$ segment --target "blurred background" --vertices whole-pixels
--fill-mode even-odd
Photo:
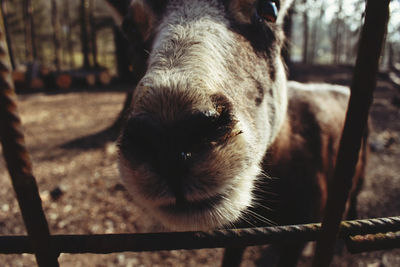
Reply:
[[[127,59],[119,54],[126,55],[126,49],[121,48],[124,38],[112,19],[110,9],[104,0],[2,0],[1,4],[12,64],[15,71],[14,77],[17,82],[26,83],[25,86],[35,90],[47,85],[44,76],[51,74],[58,76],[65,74],[56,86],[69,88],[85,74],[85,84],[91,86],[97,83],[107,85],[114,77],[125,78],[124,74],[131,66],[122,66]],[[285,30],[288,37],[287,54],[287,61],[310,65],[320,64],[329,65],[352,65],[355,60],[358,39],[363,20],[363,13],[365,5],[365,0],[297,0],[289,12],[286,22]],[[400,4],[399,0],[392,0],[391,5],[391,18],[383,57],[381,63],[381,70],[387,70],[393,68],[400,58]],[[21,77],[28,71],[27,77]],[[77,74],[77,70],[85,73]],[[103,75],[97,77],[102,71]],[[46,88],[51,90],[56,88]]]
[[[0,0],[1,7],[21,115],[28,149],[31,154],[36,178],[51,232],[55,234],[87,234],[165,231],[133,204],[118,176],[116,140],[124,108],[130,100],[130,92],[135,86],[135,68],[129,59],[132,55],[127,41],[112,18],[109,7],[104,0]],[[303,82],[321,82],[350,85],[365,5],[365,0],[296,0],[285,22],[285,31],[288,37],[283,55],[288,66],[289,78]],[[371,114],[373,129],[370,136],[371,154],[364,188],[359,196],[359,217],[364,218],[400,215],[400,93],[400,0],[392,0],[389,28],[380,65],[380,71]],[[60,255],[61,266],[219,266],[222,258],[222,249],[147,253],[119,253],[107,255]],[[0,162],[0,235],[19,235],[26,234],[2,156]],[[384,251],[351,255],[340,244],[332,266],[400,266],[400,250]],[[30,255],[0,255],[0,265],[5,266],[34,266],[34,257]],[[247,250],[243,266],[260,266],[265,264],[260,248],[253,247]],[[304,252],[300,266],[309,266],[313,248],[311,243]]]

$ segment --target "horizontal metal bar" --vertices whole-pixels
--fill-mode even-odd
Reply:
[[[352,253],[356,253],[372,251],[388,249],[400,248],[400,231],[395,232],[390,232],[373,234],[361,235],[351,236],[346,242],[348,250]]]
[[[274,243],[298,241],[315,241],[321,229],[321,225],[319,224],[310,224],[254,228],[220,230],[205,232],[180,232],[158,233],[118,234],[82,235],[54,235],[50,237],[52,247],[59,253],[92,253],[103,254],[128,251],[134,252],[168,250],[214,248],[220,248],[230,246],[248,246]],[[370,233],[387,232],[391,231],[394,232],[400,231],[400,216],[395,217],[350,221],[345,221],[341,223],[340,238],[346,238],[350,235],[358,235]],[[6,254],[25,253],[31,253],[33,252],[27,236],[0,236],[0,253]]]

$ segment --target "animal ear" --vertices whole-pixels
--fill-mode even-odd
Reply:
[[[106,2],[111,8],[111,13],[117,25],[121,25],[122,23],[122,21],[126,14],[131,0],[106,0]]]
[[[135,35],[139,34],[143,41],[144,40],[148,39],[151,33],[156,17],[152,8],[142,0],[134,0],[129,7],[126,15],[123,22],[122,26],[124,31],[126,35],[130,36],[131,34]]]

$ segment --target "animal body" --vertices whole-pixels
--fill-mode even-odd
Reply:
[[[346,88],[318,84],[309,86],[287,81],[281,50],[284,38],[281,28],[286,10],[291,1],[280,0],[133,0],[127,10],[127,16],[123,25],[126,33],[133,40],[136,51],[136,68],[142,77],[135,89],[129,113],[119,139],[121,175],[135,202],[146,209],[161,222],[173,230],[206,230],[225,227],[256,226],[270,224],[289,224],[319,221],[327,198],[327,189],[331,180],[349,94]],[[363,175],[366,153],[361,151],[353,192],[357,190]]]

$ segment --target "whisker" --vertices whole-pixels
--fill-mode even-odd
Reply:
[[[246,211],[248,212],[254,216],[256,218],[263,222],[268,224],[269,225],[277,225],[276,223],[271,220],[270,220],[259,214],[251,210]]]
[[[258,208],[259,207],[263,208],[268,211],[274,211],[273,208],[267,206],[259,203],[256,204]]]
[[[256,227],[256,226],[250,219],[250,218],[245,217],[248,216],[250,217],[250,215],[245,213],[245,211],[240,218],[252,227]]]

